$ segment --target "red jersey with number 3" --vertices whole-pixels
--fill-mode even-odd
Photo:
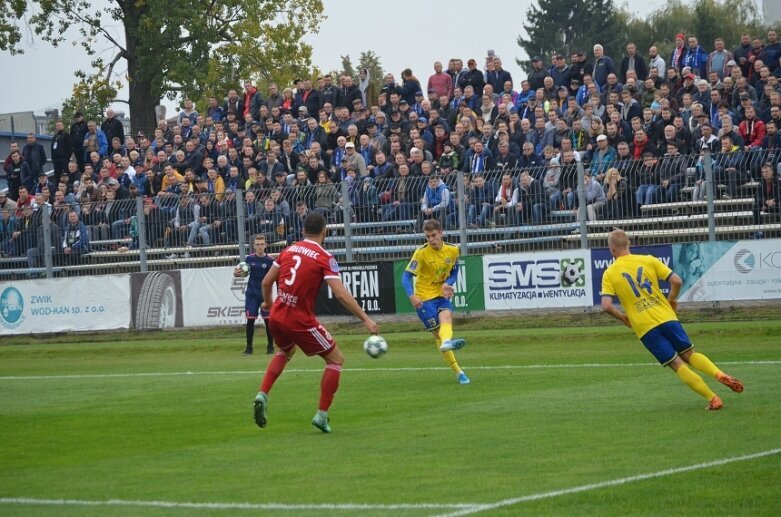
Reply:
[[[325,250],[316,242],[307,239],[298,242],[288,247],[281,252],[274,265],[279,267],[279,274],[277,282],[277,296],[271,311],[271,319],[289,326],[308,328],[318,325],[314,312],[315,302],[324,279],[333,278],[340,279],[338,263],[332,255]]]

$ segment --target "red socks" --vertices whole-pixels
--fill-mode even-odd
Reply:
[[[324,370],[321,382],[321,394],[319,404],[319,410],[324,411],[328,411],[338,387],[342,366],[338,364],[328,364]]]
[[[274,355],[267,368],[260,387],[261,392],[268,394],[271,388],[283,371],[287,363],[287,356],[283,353],[279,352]]]

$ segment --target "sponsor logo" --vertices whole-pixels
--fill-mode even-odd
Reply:
[[[244,302],[245,300],[245,293],[248,281],[248,277],[233,277],[231,283],[230,290],[233,295],[237,301]]]
[[[335,258],[331,257],[329,261],[329,265],[332,271],[336,273],[339,273],[340,269],[338,264]]]
[[[23,314],[24,306],[24,299],[20,291],[13,287],[8,287],[0,295],[0,321],[6,328],[15,329],[19,327],[24,320]]]
[[[756,265],[756,259],[753,253],[747,249],[740,249],[735,254],[733,260],[734,267],[739,273],[744,274],[750,273]]]

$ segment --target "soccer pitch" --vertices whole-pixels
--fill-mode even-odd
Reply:
[[[270,394],[268,428],[258,429],[252,419],[252,402],[269,355],[242,356],[243,335],[234,330],[197,333],[158,333],[124,342],[104,336],[105,341],[79,344],[53,343],[0,347],[0,515],[224,515],[228,514],[331,515],[728,515],[781,515],[781,405],[778,400],[781,371],[781,320],[685,324],[696,346],[726,371],[745,381],[746,391],[737,395],[708,377],[706,381],[724,399],[724,411],[704,412],[705,401],[686,388],[670,370],[660,368],[628,329],[622,326],[565,328],[470,330],[455,333],[470,344],[456,354],[473,384],[460,387],[425,332],[391,332],[392,325],[382,326],[391,351],[378,361],[361,351],[363,336],[334,332],[347,360],[331,414],[333,433],[325,436],[310,425],[319,394],[322,360],[297,354]],[[262,350],[263,331],[256,333],[256,350]]]

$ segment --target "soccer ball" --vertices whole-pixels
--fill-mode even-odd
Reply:
[[[242,276],[247,276],[249,273],[250,269],[249,265],[245,262],[240,262],[236,267],[236,269],[241,271]]]
[[[570,286],[576,284],[580,280],[581,276],[581,267],[576,261],[572,260],[565,263],[562,268],[561,273],[562,284],[566,286]]]
[[[363,349],[370,357],[374,358],[378,358],[386,353],[388,349],[388,345],[385,339],[378,335],[372,335],[365,340],[363,344]]]

